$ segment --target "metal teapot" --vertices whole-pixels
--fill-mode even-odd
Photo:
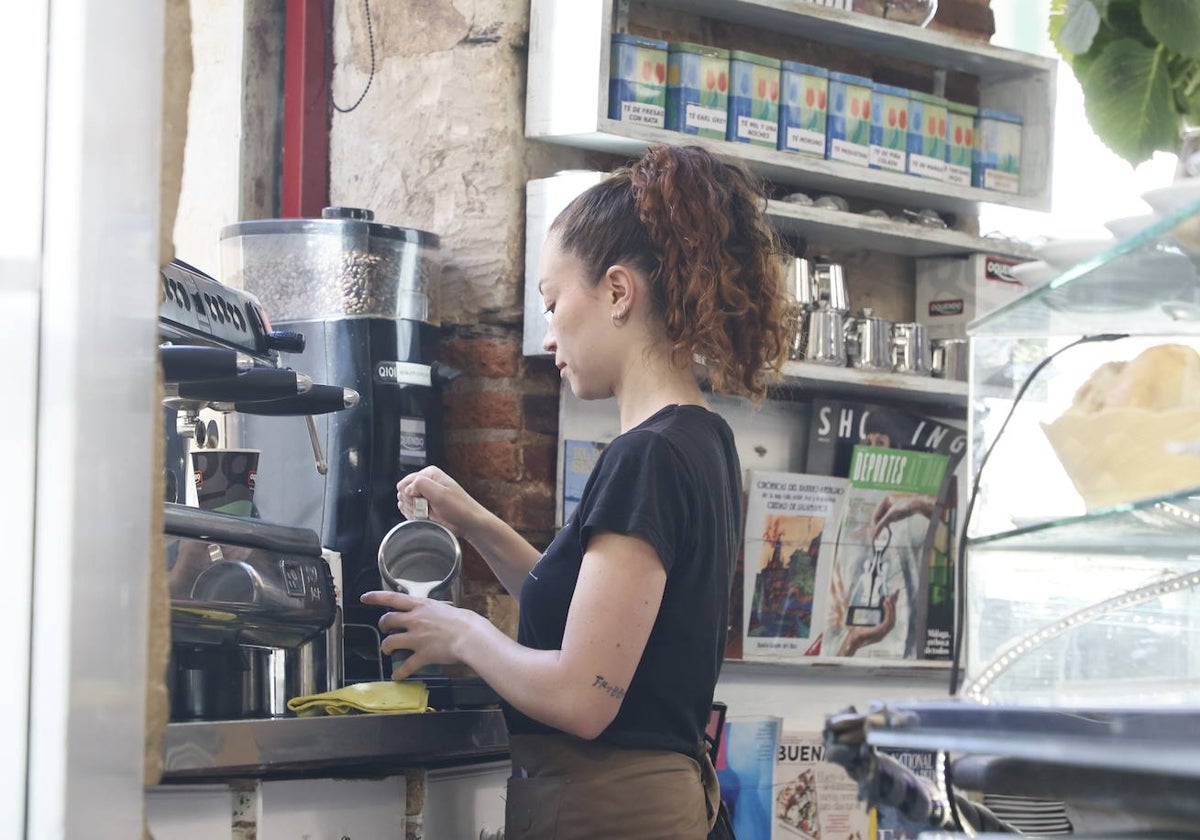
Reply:
[[[892,336],[892,322],[874,315],[872,307],[863,307],[858,317],[847,318],[844,324],[844,334],[846,350],[850,366],[866,370],[888,371],[892,369],[892,361],[890,351]]]

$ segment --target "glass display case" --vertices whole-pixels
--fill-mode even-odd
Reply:
[[[972,349],[970,461],[975,484],[959,571],[959,630],[951,699],[937,703],[881,704],[866,716],[867,741],[871,746],[945,751],[956,788],[1087,802],[1133,817],[1136,825],[1200,832],[1200,799],[1193,794],[1200,774],[1200,353],[1200,184],[1189,195],[1139,234],[1120,240],[969,326]]]

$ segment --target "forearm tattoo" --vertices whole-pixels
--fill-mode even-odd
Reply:
[[[612,685],[605,680],[602,676],[596,674],[593,686],[599,688],[610,696],[619,699],[623,698],[626,692],[625,688]]]

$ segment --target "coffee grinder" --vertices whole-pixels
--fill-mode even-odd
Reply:
[[[301,354],[281,353],[283,363],[318,382],[341,382],[361,395],[357,407],[315,418],[312,442],[300,428],[285,428],[252,416],[244,419],[242,441],[281,466],[259,481],[262,517],[316,530],[323,546],[342,555],[345,680],[349,682],[385,679],[391,666],[379,652],[378,609],[360,605],[360,594],[381,588],[376,554],[382,539],[400,520],[394,489],[401,476],[444,460],[441,390],[457,373],[436,362],[440,322],[438,300],[441,271],[438,237],[425,231],[375,222],[371,210],[330,206],[319,219],[278,219],[240,222],[223,228],[220,245],[222,278],[256,295],[273,315],[273,328],[305,334],[308,346]],[[327,454],[327,463],[315,463],[307,451],[311,445]],[[462,583],[444,596],[456,600]]]

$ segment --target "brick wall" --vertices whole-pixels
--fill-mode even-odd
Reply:
[[[541,549],[553,538],[559,377],[551,360],[523,356],[521,330],[510,327],[494,327],[481,337],[479,325],[466,328],[448,328],[442,340],[441,357],[447,363],[463,372],[446,394],[444,405],[447,434],[447,470],[477,499]],[[464,545],[464,597],[467,605],[477,609],[510,632],[515,632],[515,609],[479,555],[468,545]]]

